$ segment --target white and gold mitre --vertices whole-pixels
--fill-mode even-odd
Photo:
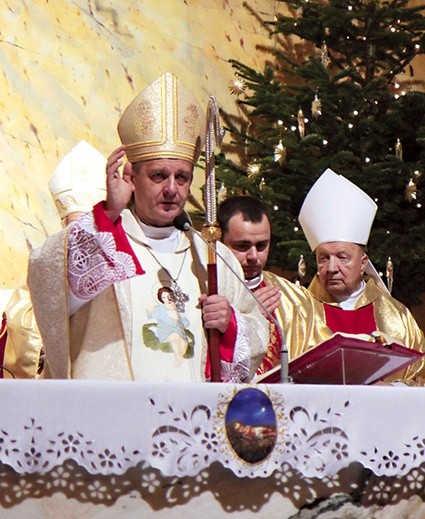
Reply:
[[[165,73],[142,91],[129,105],[124,112],[118,124],[118,132],[129,162],[133,163],[143,161],[160,158],[172,158],[183,159],[195,164],[203,147],[205,132],[205,115],[196,99],[181,83],[172,73]]]
[[[106,198],[106,158],[90,144],[83,140],[78,143],[61,161],[55,169],[49,183],[49,188],[58,212],[61,219],[78,212],[89,212],[97,202]]]
[[[299,222],[313,252],[321,244],[331,242],[349,242],[363,245],[367,244],[377,209],[377,205],[364,191],[344,177],[335,173],[331,169],[327,169],[314,184],[307,195],[299,214]]]

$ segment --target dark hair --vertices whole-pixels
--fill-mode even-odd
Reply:
[[[237,214],[241,214],[244,221],[255,223],[261,223],[265,215],[270,224],[270,218],[265,204],[259,200],[251,196],[237,195],[224,200],[218,207],[217,214],[217,219],[223,235],[228,231],[228,224],[230,219]]]
[[[162,287],[158,290],[157,295],[157,297],[160,302],[163,302],[163,298],[162,298],[164,293],[167,293],[171,295],[171,298],[174,302],[174,293],[172,289],[168,287]]]

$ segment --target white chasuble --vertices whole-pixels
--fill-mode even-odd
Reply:
[[[196,382],[204,380],[208,347],[198,300],[201,293],[207,293],[207,247],[196,235],[180,233],[168,236],[145,235],[140,224],[128,209],[122,213],[122,227],[141,266],[142,273],[136,276],[136,267],[129,253],[123,248],[114,247],[117,241],[107,225],[104,230],[98,230],[94,224],[94,215],[90,214],[75,223],[72,232],[65,230],[47,239],[45,244],[31,255],[28,280],[35,313],[46,351],[44,374],[46,378],[73,378],[127,380]],[[264,355],[268,340],[268,321],[262,317],[246,287],[235,279],[234,270],[243,276],[241,266],[229,250],[218,242],[217,247],[227,264],[217,263],[218,285],[219,293],[227,298],[233,310],[235,341],[231,344],[224,344],[227,356],[220,362],[223,381],[239,382],[251,378]],[[80,268],[71,277],[70,264],[75,257],[79,266],[82,258],[90,261],[90,269]],[[70,311],[71,292],[78,304]],[[172,247],[161,247],[168,242],[172,241]],[[102,213],[97,216],[102,222]]]
[[[184,308],[178,308],[170,276],[153,259],[144,255],[143,267],[147,274],[130,279],[133,305],[132,306],[132,320],[133,324],[131,358],[135,380],[154,381],[178,381],[197,382],[201,381],[202,319],[198,298],[200,294],[197,280],[190,268],[191,256],[183,252],[178,254],[162,253],[155,253],[161,263],[174,278],[182,265],[182,270],[177,281],[183,293],[188,295],[188,300],[183,304]]]
[[[184,235],[175,252],[161,252],[153,250],[142,233],[136,232],[133,226],[129,236],[132,247],[145,271],[144,275],[135,277],[130,280],[132,307],[132,329],[131,362],[135,380],[174,382],[178,381],[191,382],[199,382],[203,380],[203,370],[205,370],[204,333],[202,325],[202,314],[198,299],[201,292],[196,274],[191,267],[193,262],[189,241]]]

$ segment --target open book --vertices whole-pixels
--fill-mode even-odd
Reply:
[[[368,385],[378,381],[405,368],[423,357],[425,353],[394,343],[387,344],[380,342],[368,335],[355,335],[336,333],[325,341],[289,362],[289,375],[294,383],[319,384],[358,384]],[[280,383],[280,364],[271,370],[254,378],[255,383]]]

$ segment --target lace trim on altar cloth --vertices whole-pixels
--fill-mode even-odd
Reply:
[[[306,409],[299,407],[287,409],[283,395],[272,388],[262,391],[254,386],[244,386],[240,391],[229,385],[228,389],[217,395],[216,407],[212,410],[208,405],[198,404],[192,407],[172,405],[159,394],[149,396],[150,415],[156,425],[150,437],[144,431],[140,431],[139,449],[128,447],[117,438],[115,442],[106,444],[87,435],[80,429],[60,430],[54,435],[53,428],[31,417],[18,434],[11,434],[5,426],[0,429],[0,461],[13,467],[19,473],[46,473],[70,458],[91,473],[106,474],[122,474],[130,467],[142,461],[146,461],[166,475],[193,475],[217,461],[240,476],[256,477],[260,472],[263,477],[270,474],[285,463],[308,476],[324,474],[326,470],[336,471],[345,466],[348,459],[349,443],[346,434],[337,425],[338,418],[343,414],[343,409],[329,410],[324,414],[311,415]],[[227,417],[230,403],[247,390],[253,392],[249,397],[255,414],[255,399],[251,397],[256,393],[263,395],[269,403],[275,417],[275,424],[270,435],[270,425],[241,428],[235,444],[232,440]],[[257,461],[253,462],[252,453],[248,453],[249,461],[241,454],[244,440],[253,451],[253,439],[260,442],[259,453],[254,453]],[[262,460],[261,455],[264,450],[264,440],[273,446]],[[326,466],[323,459],[333,458],[332,467]]]
[[[191,501],[205,494],[212,496],[211,506],[218,502],[222,510],[220,517],[234,513],[239,516],[256,514],[260,517],[275,517],[291,519],[417,519],[425,517],[425,495],[423,485],[424,471],[414,471],[405,477],[388,478],[384,481],[365,471],[358,471],[353,467],[354,473],[337,475],[333,478],[316,479],[304,478],[286,465],[280,468],[266,483],[267,492],[260,492],[258,479],[242,480],[237,487],[243,498],[230,498],[234,481],[228,471],[216,465],[209,470],[201,471],[197,476],[181,478],[163,476],[158,470],[152,468],[146,463],[141,463],[120,476],[110,475],[91,475],[70,460],[45,474],[17,474],[8,467],[0,464],[0,478],[2,489],[0,496],[0,506],[7,510],[30,499],[34,517],[45,517],[45,508],[37,504],[45,498],[50,498],[59,492],[68,499],[75,500],[90,507],[102,504],[108,507],[112,516],[127,517],[122,508],[112,508],[124,496],[130,496],[133,501],[141,498],[137,506],[148,503],[149,510],[164,511],[169,514],[179,516],[196,517],[192,512],[195,506]],[[283,499],[271,513],[261,513],[272,495],[280,495]],[[286,499],[293,503],[298,511],[289,516],[282,509]],[[72,517],[86,517],[88,511],[78,514],[74,507]],[[139,511],[138,517],[145,516]],[[182,512],[184,505],[186,513]]]
[[[221,360],[221,373],[223,382],[240,383],[248,379],[250,371],[250,357],[249,338],[248,331],[245,320],[238,310],[234,309],[237,327],[237,338],[234,350],[233,358],[233,362],[229,363],[225,361]]]
[[[68,272],[69,286],[71,293],[81,300],[90,300],[106,288],[115,283],[133,277],[136,273],[136,267],[130,254],[116,250],[116,245],[112,233],[106,232],[98,232],[95,227],[93,213],[89,213],[71,225],[68,237]]]
[[[423,486],[425,461],[425,435],[404,418],[400,418],[406,426],[401,438],[399,429],[395,435],[374,435],[370,428],[363,434],[361,409],[366,405],[364,391],[334,394],[332,400],[324,387],[315,389],[315,399],[310,391],[297,398],[297,388],[293,385],[174,384],[152,385],[118,382],[98,386],[74,383],[72,387],[60,382],[52,386],[65,389],[54,393],[55,399],[45,400],[48,392],[36,394],[42,405],[23,406],[19,414],[19,399],[13,404],[15,411],[6,407],[0,430],[0,461],[19,473],[46,473],[70,459],[93,474],[120,474],[142,462],[168,476],[195,476],[216,462],[240,477],[263,478],[282,473],[300,473],[305,478],[331,478],[355,463],[382,478],[397,476],[417,477]],[[67,399],[67,418],[58,420],[58,410],[73,387],[79,389]],[[89,411],[81,413],[81,398]],[[105,407],[114,410],[113,419]],[[384,390],[397,392],[396,388]]]

